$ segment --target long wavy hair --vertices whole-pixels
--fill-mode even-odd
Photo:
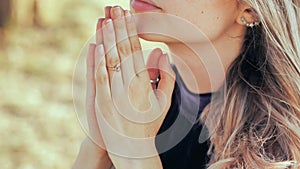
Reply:
[[[240,168],[254,169],[275,168],[300,168],[300,34],[300,21],[299,0],[239,0],[243,3],[248,3],[256,13],[260,23],[257,27],[247,28],[244,44],[240,54],[228,69],[226,76],[226,81],[219,92],[216,100],[212,101],[203,114],[202,119],[206,123],[211,135],[210,140],[211,144],[209,169]],[[208,113],[214,113],[214,116],[208,116]],[[219,115],[220,119],[215,117]]]

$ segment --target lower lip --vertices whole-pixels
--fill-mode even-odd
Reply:
[[[138,11],[150,11],[157,10],[161,10],[161,8],[155,6],[138,0],[133,0],[131,4],[132,8]]]

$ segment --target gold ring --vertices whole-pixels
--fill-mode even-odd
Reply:
[[[121,70],[120,65],[120,63],[118,63],[118,64],[112,67],[107,66],[107,70],[119,72]]]

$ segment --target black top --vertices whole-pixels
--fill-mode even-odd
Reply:
[[[207,153],[209,146],[209,142],[199,143],[199,136],[202,129],[202,124],[200,124],[198,118],[201,113],[207,104],[210,102],[211,94],[196,94],[191,92],[187,89],[180,76],[175,66],[173,66],[176,76],[176,81],[174,90],[172,96],[172,101],[171,106],[161,127],[156,138],[156,147],[161,159],[162,163],[164,169],[200,169],[205,168],[209,160]]]

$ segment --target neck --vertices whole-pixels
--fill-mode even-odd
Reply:
[[[172,61],[176,66],[181,76],[187,87],[191,92],[196,93],[205,93],[214,92],[218,90],[224,82],[226,72],[229,66],[233,61],[239,54],[242,46],[243,38],[240,37],[236,38],[228,37],[221,40],[210,43],[194,43],[192,44],[174,43],[167,44],[172,54]]]

